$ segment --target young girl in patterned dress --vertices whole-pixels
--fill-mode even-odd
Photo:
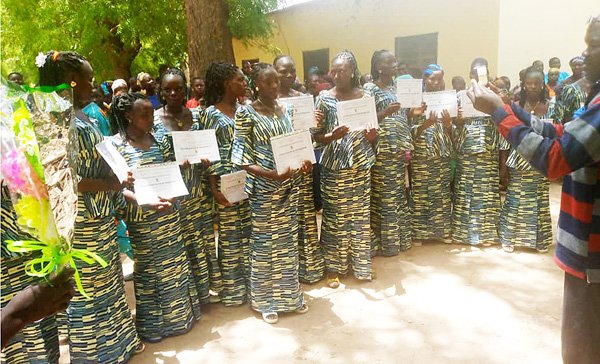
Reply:
[[[69,84],[73,89],[77,143],[79,149],[76,174],[80,177],[78,185],[78,208],[73,239],[73,249],[86,249],[101,256],[109,265],[104,268],[82,262],[77,265],[84,289],[93,298],[89,300],[79,294],[74,297],[67,311],[67,322],[70,356],[72,363],[124,363],[138,350],[144,350],[136,331],[126,300],[119,254],[115,221],[115,201],[122,201],[121,190],[123,186],[111,172],[110,168],[96,150],[95,145],[103,141],[103,136],[97,126],[83,113],[82,108],[89,99],[93,88],[93,70],[87,61],[75,52],[55,52],[51,51],[46,56],[44,65],[40,69],[40,86],[56,86],[63,83]]]
[[[412,109],[409,114],[413,139],[415,147],[413,157],[411,161],[412,171],[411,178],[412,222],[413,245],[421,245],[424,240],[439,240],[449,243],[451,234],[451,216],[452,210],[450,185],[451,181],[452,128],[451,119],[447,112],[439,116],[435,111],[427,112],[425,103],[422,108]],[[435,64],[430,64],[423,74],[424,92],[444,91],[445,87],[443,69]]]
[[[371,73],[375,83],[366,83],[363,88],[375,98],[380,128],[378,142],[378,147],[375,164],[371,169],[371,245],[372,255],[379,254],[385,256],[392,256],[411,248],[411,227],[405,185],[405,168],[406,152],[413,149],[411,135],[406,116],[407,109],[401,109],[401,105],[397,102],[396,89],[393,79],[396,75],[398,62],[393,54],[386,50],[381,50],[374,53],[371,62]]]
[[[255,100],[251,105],[240,107],[236,113],[236,125],[231,157],[232,163],[248,171],[245,188],[249,196],[252,230],[250,240],[250,295],[252,308],[262,313],[265,323],[276,323],[278,319],[278,312],[293,312],[304,313],[308,311],[299,282],[298,225],[297,214],[299,173],[289,169],[281,174],[277,172],[270,140],[273,137],[293,132],[291,117],[292,109],[291,105],[283,109],[277,101],[279,83],[276,71],[270,64],[260,63],[253,66],[251,77]],[[311,162],[306,160],[300,170],[301,174],[310,172]]]
[[[316,215],[313,192],[313,174],[302,174],[301,184],[299,188],[298,209],[299,237],[300,271],[300,280],[304,283],[314,283],[322,279],[324,271],[324,256],[319,242]],[[301,96],[305,95],[291,88],[296,79],[296,66],[294,61],[290,56],[284,55],[280,55],[275,58],[273,65],[277,72],[280,84],[278,94],[280,102],[285,102],[285,98]],[[322,118],[320,111],[317,117]]]
[[[180,221],[179,204],[175,199],[161,199],[157,202],[146,205],[138,205],[134,189],[128,189],[123,192],[127,201],[126,219],[129,230],[131,243],[134,253],[134,284],[136,300],[136,326],[141,337],[148,342],[159,342],[165,337],[185,333],[190,330],[195,320],[200,318],[200,300],[186,254]],[[111,121],[120,135],[113,141],[131,169],[144,165],[162,163],[173,160],[169,147],[161,142],[164,137],[159,132],[152,134],[154,124],[152,103],[141,93],[121,94],[114,98],[111,108]]]
[[[549,199],[549,189],[550,183],[548,179],[536,171],[517,153],[516,149],[511,148],[506,164],[508,168],[508,185],[500,219],[499,228],[500,241],[504,250],[509,253],[514,252],[516,246],[534,249],[541,253],[547,252],[552,240],[552,232]],[[530,67],[525,72],[523,85],[518,105],[531,114],[542,118],[548,116],[548,91],[544,83],[544,76],[542,72]]]
[[[225,306],[237,306],[246,302],[250,291],[249,251],[250,225],[250,206],[247,199],[233,203],[229,202],[220,190],[220,176],[239,170],[230,162],[229,157],[234,136],[236,111],[239,106],[237,99],[245,95],[247,84],[243,73],[234,65],[220,62],[210,64],[206,72],[205,81],[206,85],[204,99],[206,108],[200,112],[200,124],[203,129],[215,129],[221,160],[210,166],[209,170],[211,190],[217,204],[218,214],[218,258],[222,279],[222,287],[220,293],[221,300]]]
[[[498,234],[498,223],[500,216],[501,203],[499,186],[500,178],[500,171],[505,172],[505,163],[509,145],[498,132],[489,115],[464,118],[460,115],[455,120],[457,126],[454,130],[454,148],[456,152],[457,160],[454,188],[452,219],[452,238],[454,242],[473,245],[486,246],[499,243]],[[477,58],[471,64],[470,75],[472,79],[478,79],[477,68],[482,67],[488,68],[488,63],[485,59]],[[458,93],[459,99],[462,93]]]
[[[194,164],[184,163],[182,171],[189,193],[180,199],[180,219],[182,226],[182,232],[188,258],[190,262],[201,303],[205,304],[219,299],[217,295],[221,288],[221,279],[217,259],[213,222],[212,218],[213,196],[206,188],[208,159],[204,159],[201,164]],[[182,71],[176,68],[172,68],[162,74],[159,97],[164,106],[154,111],[154,127],[158,134],[164,137],[163,143],[168,147],[173,155],[173,146],[172,131],[191,131],[203,129],[199,123],[198,110],[190,110],[182,104],[186,97],[186,78]],[[214,295],[209,294],[212,288]]]
[[[321,92],[316,101],[316,108],[324,113],[323,123],[314,131],[314,140],[324,146],[321,158],[322,171],[321,182],[323,205],[323,217],[321,235],[321,242],[325,251],[326,270],[328,275],[328,287],[337,288],[340,284],[339,276],[347,274],[351,269],[356,279],[368,281],[372,279],[370,230],[370,197],[371,177],[370,170],[375,162],[375,150],[374,143],[378,132],[373,128],[350,131],[347,125],[339,125],[337,115],[337,102],[370,96],[360,88],[359,80],[360,76],[354,55],[347,50],[335,56],[332,61],[331,73],[335,86],[332,90]]]

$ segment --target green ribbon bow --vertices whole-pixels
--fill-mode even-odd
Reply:
[[[41,251],[42,256],[28,261],[25,266],[26,275],[44,278],[51,273],[57,268],[60,270],[67,262],[75,270],[74,277],[78,291],[89,300],[90,296],[86,294],[81,281],[76,264],[74,259],[78,259],[90,264],[97,262],[104,268],[108,265],[105,260],[98,255],[87,250],[79,249],[73,249],[65,250],[66,245],[57,244],[53,245],[49,245],[38,241],[18,241],[6,240],[8,251],[19,253],[25,253],[37,251]]]

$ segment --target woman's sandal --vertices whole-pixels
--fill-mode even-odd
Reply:
[[[137,354],[138,354],[142,353],[145,349],[145,345],[144,343],[140,343],[140,345],[138,345],[138,346],[134,351],[134,355]]]
[[[502,247],[505,252],[508,253],[513,253],[515,250],[515,246],[513,245],[503,245]]]
[[[306,303],[302,303],[304,304],[297,310],[296,309],[296,313],[303,314],[308,312],[309,310],[309,308],[307,304]]]
[[[327,279],[327,283],[328,287],[329,287],[333,289],[337,289],[340,285],[340,281],[338,276],[335,276],[337,277]]]
[[[269,324],[274,324],[278,322],[278,316],[277,312],[264,312],[266,313],[262,313],[262,317],[265,322]]]

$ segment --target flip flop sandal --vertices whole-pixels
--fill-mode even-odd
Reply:
[[[278,322],[278,314],[275,312],[265,312],[267,313],[262,313],[262,317],[265,322],[269,324],[274,324]]]
[[[337,277],[333,278],[327,279],[327,283],[328,287],[333,288],[331,289],[336,289],[340,286],[340,282],[339,277]]]
[[[142,353],[145,349],[145,345],[144,343],[140,343],[140,345],[138,345],[138,346],[134,351],[134,355],[137,354],[138,354]]]
[[[297,310],[296,311],[297,313],[302,314],[307,313],[309,310],[309,306],[305,303]]]

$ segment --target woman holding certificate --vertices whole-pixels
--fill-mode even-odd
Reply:
[[[313,174],[302,174],[299,187],[298,210],[298,222],[299,248],[300,262],[299,271],[300,281],[304,283],[315,283],[322,279],[324,270],[324,256],[319,241],[313,190]],[[288,102],[290,97],[306,96],[310,98],[310,106],[314,107],[312,96],[305,95],[293,89],[292,86],[296,79],[296,66],[294,61],[289,55],[281,55],[276,57],[273,64],[278,74],[280,84],[278,95],[280,102],[284,103]],[[295,121],[294,122],[294,130],[302,130]],[[318,113],[319,118],[322,118],[322,114]]]
[[[217,260],[214,238],[214,230],[212,217],[213,197],[208,186],[207,167],[210,162],[204,159],[202,163],[192,164],[186,161],[182,166],[182,174],[190,194],[181,199],[180,219],[182,232],[188,258],[190,262],[196,285],[203,305],[213,301],[218,301],[218,296],[210,296],[210,288],[217,294],[221,287],[221,278]],[[200,130],[198,110],[190,110],[183,105],[186,98],[186,78],[182,71],[177,68],[171,68],[162,75],[159,97],[164,106],[154,112],[154,127],[158,135],[164,136],[163,143],[170,148],[172,155],[175,153],[172,132]]]
[[[128,202],[126,216],[135,263],[134,274],[134,284],[136,300],[136,326],[141,337],[148,342],[160,342],[164,337],[182,334],[189,331],[195,321],[200,318],[200,300],[186,254],[180,220],[179,205],[175,199],[167,199],[159,197],[156,201],[141,205],[134,190],[124,190],[124,195]],[[114,97],[111,107],[111,121],[120,135],[115,141],[116,147],[131,169],[143,166],[164,163],[173,159],[169,146],[162,143],[164,139],[160,130],[153,133],[153,106],[146,96],[140,93],[128,93]]]
[[[308,311],[300,285],[298,274],[299,259],[298,250],[298,227],[297,214],[299,174],[289,168],[280,174],[276,169],[275,158],[271,144],[271,138],[293,132],[291,104],[284,109],[277,101],[279,85],[278,74],[272,66],[264,63],[253,64],[251,79],[255,100],[251,105],[240,107],[236,113],[236,123],[234,139],[231,154],[231,162],[247,171],[245,190],[249,196],[252,230],[250,240],[250,299],[252,308],[262,313],[263,320],[270,324],[278,322],[278,312],[293,312],[304,313]],[[310,172],[312,164],[305,160],[300,170],[302,173]]]
[[[314,131],[314,140],[324,146],[321,158],[322,171],[321,180],[323,203],[323,215],[321,239],[325,252],[326,268],[328,276],[327,285],[332,288],[340,287],[339,276],[347,274],[351,269],[356,279],[368,281],[372,279],[370,226],[370,195],[371,179],[370,170],[375,162],[375,149],[373,144],[377,136],[377,131],[370,126],[353,130],[346,125],[341,125],[338,121],[338,102],[366,98],[368,94],[361,89],[359,81],[360,76],[354,55],[347,50],[336,55],[332,61],[331,73],[335,86],[330,90],[321,92],[316,101],[316,108],[324,113],[323,123]]]
[[[212,193],[218,205],[218,242],[219,252],[218,257],[222,280],[222,288],[220,292],[221,301],[226,306],[237,306],[246,302],[250,292],[249,249],[250,229],[250,206],[247,199],[231,203],[221,191],[220,177],[238,171],[229,160],[229,154],[233,141],[235,126],[235,113],[239,106],[237,102],[238,98],[244,96],[247,88],[247,83],[241,70],[235,66],[227,63],[220,62],[209,65],[205,79],[206,85],[204,99],[206,108],[200,112],[200,123],[204,129],[215,129],[221,160],[210,166],[209,171],[209,177]]]
[[[78,184],[77,215],[75,222],[73,237],[73,249],[86,249],[101,256],[109,265],[105,268],[78,261],[78,267],[84,289],[92,299],[87,299],[81,295],[74,296],[67,311],[67,324],[71,362],[98,362],[125,363],[135,352],[143,349],[126,302],[115,222],[116,201],[120,202],[124,200],[120,192],[124,185],[110,172],[110,168],[94,146],[103,141],[103,136],[96,124],[83,113],[82,108],[90,99],[92,88],[93,71],[87,60],[77,53],[51,51],[44,55],[40,55],[36,61],[39,68],[40,86],[56,86],[65,83],[72,87],[75,113],[76,142],[78,149],[75,172],[80,179]]]
[[[486,246],[499,243],[498,234],[498,226],[501,204],[499,185],[500,177],[499,171],[505,171],[505,161],[509,145],[498,132],[490,116],[480,113],[470,113],[463,118],[461,113],[455,121],[457,126],[454,130],[454,142],[457,158],[457,163],[454,186],[454,196],[452,216],[452,240],[457,243]],[[487,78],[489,73],[487,60],[478,57],[471,63],[470,77],[484,83],[483,77]],[[458,94],[458,98],[467,103],[466,94],[461,98],[464,91]]]
[[[430,112],[427,118],[426,113],[426,104],[424,107],[412,109],[409,114],[411,121],[411,126],[415,148],[411,163],[412,167],[412,175],[411,196],[413,204],[412,227],[413,245],[421,245],[421,241],[431,239],[450,243],[452,206],[450,185],[451,181],[451,168],[450,159],[452,152],[452,142],[451,138],[452,128],[450,115],[447,111],[441,115],[434,111]],[[424,72],[423,77],[424,92],[444,91],[445,87],[443,69],[436,64],[430,64]],[[438,119],[440,115],[442,119],[440,123]]]
[[[407,109],[400,109],[401,105],[397,102],[396,87],[392,81],[397,73],[397,67],[398,63],[395,56],[387,50],[381,50],[374,53],[371,62],[371,73],[375,83],[366,83],[363,88],[375,98],[380,126],[376,162],[371,169],[371,223],[372,237],[371,246],[373,255],[378,254],[385,256],[392,256],[411,248],[411,228],[407,197],[405,191],[405,153],[413,149],[412,138],[406,116]]]
[[[534,249],[541,253],[545,253],[552,242],[552,231],[549,201],[549,191],[550,183],[548,179],[534,170],[528,162],[523,159],[514,147],[510,149],[506,164],[509,174],[505,200],[500,214],[499,229],[500,241],[504,250],[509,253],[514,252],[516,246]],[[531,67],[526,70],[518,104],[525,111],[540,118],[545,117],[548,112],[548,91],[544,83],[544,77],[543,72]]]

